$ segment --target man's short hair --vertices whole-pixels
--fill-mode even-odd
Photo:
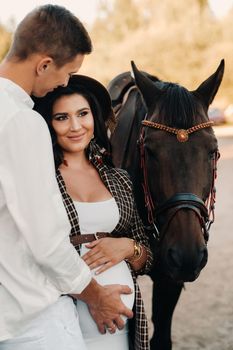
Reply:
[[[92,50],[92,44],[88,33],[83,25],[78,18],[65,8],[57,5],[48,4],[43,6],[38,7],[28,14],[21,22],[16,29],[12,45],[6,59],[16,59],[22,61],[26,59],[31,55],[37,53],[41,53],[49,56],[54,59],[55,64],[59,67],[69,62],[78,54],[89,54]]]

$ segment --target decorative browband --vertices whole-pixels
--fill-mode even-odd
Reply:
[[[176,135],[178,141],[181,142],[185,142],[188,140],[189,136],[189,134],[193,133],[201,129],[207,128],[213,126],[214,123],[211,121],[199,124],[187,129],[179,129],[170,127],[165,125],[150,121],[146,120],[143,120],[142,123],[145,126],[150,127],[168,132]]]

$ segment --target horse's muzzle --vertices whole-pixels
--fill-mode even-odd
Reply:
[[[176,246],[168,249],[166,254],[163,260],[164,269],[171,278],[176,281],[190,282],[195,280],[199,275],[201,271],[207,263],[208,258],[208,254],[207,247],[204,245],[197,248],[195,252],[189,253],[184,252]]]

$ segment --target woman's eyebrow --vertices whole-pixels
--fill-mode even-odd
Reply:
[[[52,117],[55,117],[59,115],[59,116],[62,115],[66,116],[70,113],[66,112],[58,112],[54,114],[53,113]],[[78,113],[79,113],[86,110],[90,110],[90,107],[84,107],[79,109],[75,112]]]
[[[69,114],[65,112],[59,112],[54,114],[53,113],[52,117],[56,117],[58,115],[65,115],[65,116]]]
[[[80,112],[88,110],[89,112],[90,108],[88,107],[83,107],[81,108],[77,110],[76,109],[76,113],[80,113]]]
[[[79,111],[88,110],[86,109],[90,110],[90,108],[88,107],[83,107],[77,110],[78,111]]]

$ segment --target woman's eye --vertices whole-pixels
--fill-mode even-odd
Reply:
[[[83,111],[81,112],[80,112],[78,116],[81,117],[85,117],[88,113],[88,111]]]
[[[65,115],[56,115],[53,119],[57,121],[63,121],[67,119],[67,116]]]

